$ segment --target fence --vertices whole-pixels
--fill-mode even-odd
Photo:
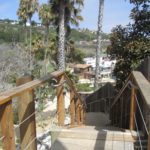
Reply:
[[[16,136],[14,130],[14,123],[13,121],[14,119],[12,103],[12,99],[16,97],[18,98],[18,108],[19,124],[20,140],[19,138],[20,148],[23,150],[36,150],[37,148],[36,124],[35,113],[36,115],[35,106],[35,97],[34,90],[38,87],[46,83],[52,83],[52,81],[56,81],[55,85],[53,85],[53,88],[56,88],[57,104],[57,110],[58,126],[64,126],[65,113],[64,102],[64,82],[66,85],[70,92],[70,115],[71,121],[70,126],[74,126],[75,124],[79,125],[84,123],[85,107],[84,103],[83,102],[77,92],[73,82],[67,76],[64,72],[56,71],[40,79],[38,79],[31,81],[31,78],[24,78],[20,79],[17,83],[19,86],[11,90],[4,92],[0,94],[0,141],[4,150],[16,150],[16,139],[15,141]]]
[[[90,95],[85,99],[87,107],[87,112],[107,112],[105,111],[109,112],[109,109],[111,104],[114,97],[115,92],[114,87],[111,83],[107,83],[98,90],[92,94]]]
[[[141,72],[134,71],[130,76],[127,81],[125,85],[115,99],[112,105],[111,104],[110,118],[112,122],[112,125],[125,129],[136,130],[138,134],[140,146],[141,150],[142,148],[143,150],[141,137],[140,133],[143,133],[143,138],[147,140],[148,140],[148,150],[150,149],[150,137],[149,132],[150,128],[150,117],[149,119],[150,113],[150,85],[148,81],[146,79]]]

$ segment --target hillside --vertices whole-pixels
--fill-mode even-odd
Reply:
[[[72,29],[71,31],[70,38],[75,41],[92,41],[96,39],[97,38],[97,34],[96,31],[88,30],[90,29],[77,29],[79,30],[75,29]],[[108,39],[109,38],[109,34],[103,33],[102,34],[102,39]]]
[[[11,43],[12,46],[19,42],[20,43],[24,43],[29,35],[29,26],[25,27],[19,24],[15,24],[10,21],[8,22],[0,20],[0,44],[7,43]],[[96,43],[96,31],[92,31],[88,29],[73,29],[70,31],[70,35],[69,38],[75,42],[75,47],[79,49],[84,53],[86,57],[95,55]],[[45,35],[45,30],[43,26],[35,24],[32,28],[32,33],[37,35]],[[108,45],[109,45],[109,40],[108,42],[109,36],[109,34],[103,33],[102,36],[102,46],[103,52],[105,52]],[[49,36],[52,37],[56,36],[56,31],[54,27],[50,27],[50,29]],[[2,45],[1,44],[0,49],[4,49]],[[5,46],[6,48],[6,45]]]

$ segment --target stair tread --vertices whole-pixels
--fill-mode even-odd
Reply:
[[[74,128],[68,129],[61,128],[63,129],[58,129],[51,131],[51,133],[55,138],[64,138],[81,139],[97,140],[101,140],[118,141],[128,141],[135,142],[135,138],[133,137],[137,137],[132,132],[119,130],[110,130],[102,128],[96,127],[96,130],[94,126],[83,126],[81,127]]]
[[[134,146],[132,142],[127,142],[113,141],[97,140],[78,139],[62,138],[58,138],[52,146],[52,150],[78,150],[76,149],[81,150],[113,150],[111,149],[116,150],[134,150]]]
[[[134,143],[135,141],[134,136],[136,136],[135,132],[134,131],[130,132],[129,130],[125,130],[112,126],[110,126],[110,121],[108,115],[107,115],[103,113],[87,113],[86,116],[86,126],[80,126],[73,128],[61,128],[51,131],[52,139],[52,150],[113,150],[134,150]],[[96,119],[99,118],[101,119]]]

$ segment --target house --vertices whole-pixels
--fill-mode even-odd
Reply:
[[[92,70],[92,66],[88,64],[72,64],[71,63],[70,68],[73,68],[75,75],[76,73],[79,77],[79,79],[81,79],[85,78],[85,74],[88,72],[91,72]]]

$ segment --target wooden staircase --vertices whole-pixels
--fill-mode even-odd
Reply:
[[[16,150],[16,145],[13,118],[14,120],[12,102],[14,98],[18,98],[18,108],[19,124],[20,138],[19,136],[20,143],[19,143],[22,150],[37,150],[37,146],[36,123],[35,115],[37,112],[35,109],[35,101],[34,90],[42,85],[46,83],[51,85],[52,87],[56,89],[57,101],[57,125],[59,129],[51,131],[52,139],[52,144],[51,149],[54,150],[124,150],[132,150],[145,149],[150,150],[150,116],[150,86],[149,81],[146,80],[143,75],[139,72],[134,71],[129,77],[126,82],[124,86],[110,104],[109,115],[99,111],[98,106],[104,107],[100,104],[94,103],[93,107],[89,111],[96,109],[97,112],[93,113],[93,112],[86,113],[89,107],[81,97],[78,93],[73,83],[64,72],[58,71],[51,73],[44,77],[29,82],[25,80],[25,77],[23,77],[23,82],[24,84],[7,91],[0,94],[0,142],[2,145],[3,150]],[[69,111],[70,121],[70,126],[66,127],[64,123],[65,119],[66,112],[64,106],[65,97],[64,99],[65,92],[64,87],[66,87],[69,89],[70,97],[70,107]],[[53,86],[50,82],[56,80]],[[101,97],[101,101],[105,98]],[[133,131],[136,129],[137,133]],[[104,110],[103,110],[105,112],[109,112]],[[140,136],[143,134],[143,137]]]
[[[118,128],[110,126],[110,120],[108,119],[108,115],[107,115],[103,113],[87,113],[86,116],[86,126],[82,126],[73,128],[65,128],[54,130],[51,132],[53,144],[52,145],[52,150],[134,150],[134,144],[136,136],[136,132],[132,133],[128,130],[122,130]]]

